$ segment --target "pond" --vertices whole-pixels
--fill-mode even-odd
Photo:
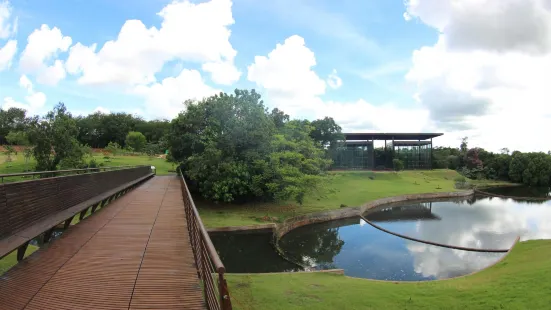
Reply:
[[[520,197],[529,197],[544,198],[548,197],[551,198],[551,188],[547,187],[539,187],[517,186],[513,186],[509,187],[508,186],[504,187],[499,187],[487,188],[482,190],[489,193],[501,195],[505,196]]]
[[[301,267],[286,260],[279,255],[272,246],[273,234],[270,230],[269,232],[256,232],[250,233],[238,232],[216,233],[210,233],[210,237],[227,271],[234,273],[256,273],[279,272],[290,272],[303,270]]]
[[[407,240],[378,230],[359,218],[352,218],[304,226],[291,231],[279,240],[279,246],[286,258],[309,269],[343,269],[346,275],[370,279],[410,281],[432,280],[450,278],[468,274],[484,268],[499,260],[505,254],[474,252],[450,249]],[[551,220],[551,202],[520,202],[509,199],[486,197],[465,200],[396,205],[374,209],[365,215],[367,219],[388,230],[415,238],[457,246],[485,249],[509,249],[518,235],[522,240],[551,238],[551,225],[547,225]],[[215,247],[224,249],[223,261],[227,266],[228,272],[269,272],[290,270],[295,271],[300,269],[273,259],[274,255],[280,258],[270,244],[271,236],[264,237],[265,243],[258,236],[257,243],[239,241],[231,238],[245,238],[230,234],[216,240]],[[264,267],[257,266],[265,263]]]

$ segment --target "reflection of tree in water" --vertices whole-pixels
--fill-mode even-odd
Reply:
[[[333,260],[340,252],[345,242],[339,238],[339,227],[344,226],[342,221],[333,221],[331,222],[309,225],[298,228],[288,233],[280,240],[279,245],[289,259],[317,269],[331,269],[336,268]],[[354,219],[354,224],[358,224],[358,219]]]
[[[228,232],[230,233],[217,233],[209,235],[227,271],[233,273],[247,273],[284,272],[299,271],[303,269],[280,257],[271,244],[273,235],[271,232],[267,233],[258,232],[252,233]]]

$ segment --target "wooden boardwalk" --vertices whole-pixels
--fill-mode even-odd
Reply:
[[[179,179],[175,176],[157,176],[113,202],[77,225],[71,226],[63,235],[48,246],[37,251],[0,277],[0,310],[23,309],[72,309],[204,309],[205,307],[189,240]]]

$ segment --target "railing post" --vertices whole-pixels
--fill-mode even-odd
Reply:
[[[223,273],[219,273],[219,280],[218,278],[219,286],[219,293],[221,309],[224,310],[231,310],[232,308],[230,297],[226,281]]]

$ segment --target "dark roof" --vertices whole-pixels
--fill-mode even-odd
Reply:
[[[429,141],[395,141],[393,142],[394,146],[411,146],[426,145],[430,145],[431,142]]]
[[[400,207],[396,207],[382,210],[367,214],[367,219],[374,222],[388,222],[404,220],[441,220],[441,218],[435,214],[432,213],[432,210],[421,205],[416,205],[414,206]]]
[[[443,135],[443,133],[343,133],[346,140],[407,140],[426,140],[437,137]]]

